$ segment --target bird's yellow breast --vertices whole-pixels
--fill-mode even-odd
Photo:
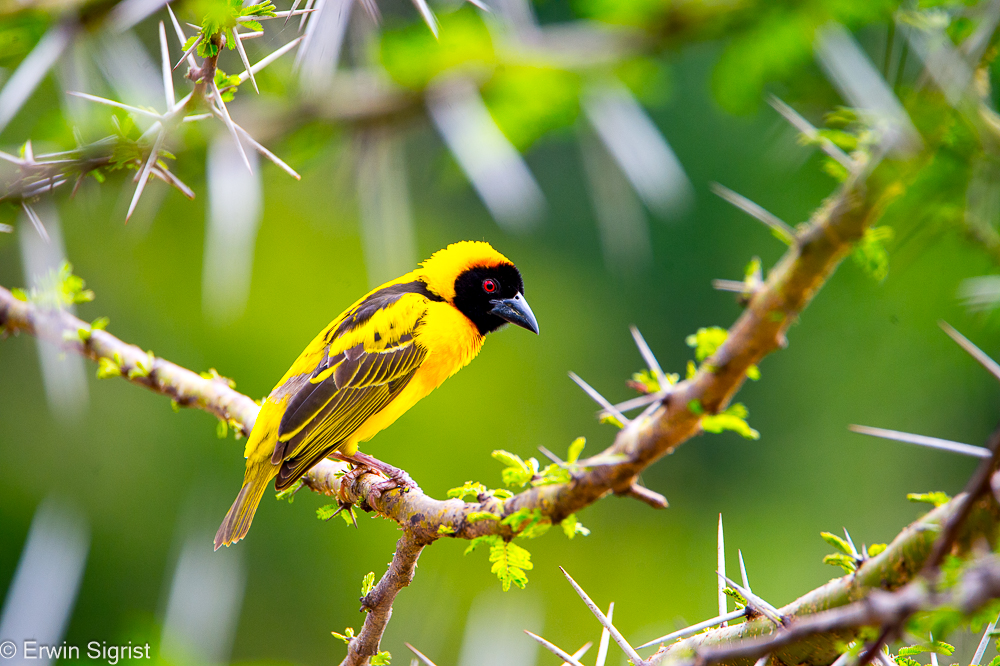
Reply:
[[[427,356],[406,387],[394,400],[379,412],[371,416],[351,437],[340,450],[350,456],[357,448],[358,443],[366,441],[390,425],[415,404],[472,361],[482,348],[484,338],[467,318],[452,306],[443,302],[430,302],[424,315],[414,334],[414,341],[427,351]]]

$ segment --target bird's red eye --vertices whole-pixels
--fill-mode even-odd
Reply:
[[[499,286],[495,280],[491,279],[485,279],[482,284],[484,292],[491,294],[499,290]]]

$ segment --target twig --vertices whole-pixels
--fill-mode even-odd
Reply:
[[[368,611],[361,632],[349,641],[347,654],[340,666],[360,666],[379,651],[380,640],[391,615],[392,604],[398,592],[412,582],[419,556],[426,544],[416,539],[409,532],[405,531],[398,541],[394,555],[387,571],[372,590],[362,600],[362,608]]]
[[[236,391],[223,381],[205,378],[191,371],[157,357],[153,357],[138,347],[124,342],[104,330],[92,329],[90,325],[62,310],[46,310],[28,302],[20,301],[4,288],[0,287],[0,327],[14,333],[22,331],[43,339],[65,351],[82,355],[96,362],[103,359],[116,365],[125,379],[171,398],[179,406],[197,408],[211,413],[221,419],[232,422],[247,436],[250,432],[260,407],[250,398]],[[81,340],[79,331],[89,332],[86,341]]]

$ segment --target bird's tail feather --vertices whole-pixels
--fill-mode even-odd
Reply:
[[[222,523],[215,537],[214,543],[215,551],[224,545],[228,546],[242,539],[247,533],[251,525],[255,513],[263,494],[274,475],[276,468],[268,464],[254,470],[247,470],[246,477],[242,488]]]

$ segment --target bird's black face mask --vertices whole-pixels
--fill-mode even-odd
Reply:
[[[523,283],[517,268],[509,264],[502,264],[497,266],[472,268],[459,275],[455,282],[454,305],[477,326],[478,331],[483,335],[496,330],[507,323],[511,323],[538,334],[538,323],[523,295]]]

